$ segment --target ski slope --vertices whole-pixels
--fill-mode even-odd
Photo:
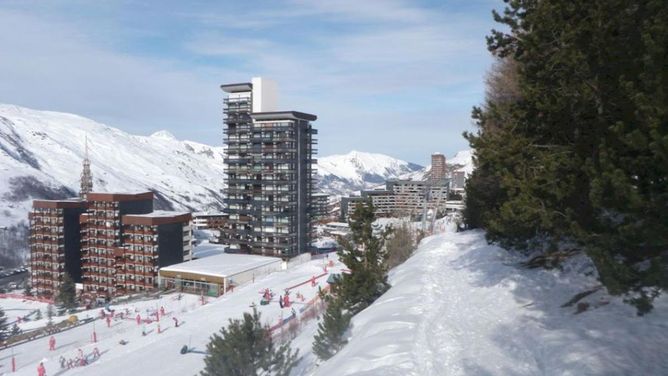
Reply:
[[[177,294],[165,295],[161,299],[113,306],[116,311],[124,311],[127,307],[131,313],[128,319],[115,319],[109,328],[104,320],[96,320],[94,326],[89,324],[56,334],[56,351],[48,352],[48,338],[39,339],[13,348],[17,366],[16,375],[35,375],[39,362],[44,361],[48,375],[92,375],[101,376],[132,375],[196,375],[204,366],[204,354],[195,352],[183,355],[178,352],[185,344],[199,351],[205,351],[210,335],[228,324],[229,318],[241,318],[244,312],[251,312],[250,304],[255,303],[265,322],[272,326],[282,319],[291,315],[291,308],[280,308],[276,298],[287,288],[309,280],[313,276],[323,274],[324,259],[315,259],[286,271],[277,272],[218,298],[208,298],[207,304],[201,305],[198,296],[183,294],[181,300],[177,300]],[[91,354],[96,346],[102,357],[88,365],[62,370],[58,361],[60,357],[75,358],[80,348],[86,354]],[[297,312],[303,303],[295,299],[296,292],[303,294],[307,302],[317,295],[318,287],[326,287],[326,275],[317,280],[316,287],[308,283],[291,291],[291,298],[294,302],[293,306]],[[158,333],[157,322],[137,326],[135,308],[144,319],[148,313],[153,313],[163,306],[167,314],[160,322],[162,333]],[[12,350],[7,349],[0,352],[0,374],[10,371]],[[267,306],[259,306],[260,292],[266,288],[273,290],[277,297]],[[337,262],[329,271],[335,273],[340,272],[342,265]],[[79,315],[94,317],[99,314],[99,309]],[[171,317],[176,317],[181,324],[176,328]],[[96,333],[98,343],[92,343],[93,329]],[[120,345],[121,340],[129,341],[126,345]],[[142,336],[143,328],[149,335]],[[330,259],[336,259],[334,255],[330,255]]]
[[[601,290],[581,300],[589,305],[590,309],[577,315],[575,307],[560,307],[576,294],[598,285],[589,261],[581,255],[565,263],[564,270],[527,270],[518,266],[519,258],[498,247],[487,245],[482,232],[469,231],[462,233],[451,232],[426,238],[414,255],[407,262],[393,270],[390,276],[391,289],[368,308],[353,318],[349,344],[333,358],[317,367],[311,365],[314,375],[413,375],[417,376],[464,375],[668,375],[668,297],[664,295],[655,301],[655,310],[643,317],[636,316],[635,309]],[[309,369],[309,365],[301,364],[300,369]],[[316,361],[312,356],[304,360]]]

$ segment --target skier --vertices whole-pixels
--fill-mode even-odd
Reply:
[[[174,323],[175,323],[175,327],[178,328],[179,325],[178,320],[176,317],[173,317]]]
[[[43,363],[44,362],[40,362],[37,369],[38,375],[39,376],[46,376],[46,370]]]
[[[142,324],[141,323],[141,318],[140,314],[137,314],[136,319],[137,326],[138,325]]]
[[[93,355],[95,359],[99,358],[101,355],[98,348],[96,346],[93,350]]]
[[[49,340],[49,351],[55,351],[55,349],[56,341],[54,336],[51,336]]]
[[[164,306],[161,306],[160,309],[160,315],[164,317],[165,315],[165,310]]]
[[[65,360],[64,356],[60,356],[59,360],[61,368],[61,369],[65,369],[66,363],[66,358]]]
[[[315,287],[316,283],[316,281],[315,276],[312,276],[311,281],[311,286],[314,287]]]
[[[288,296],[287,293],[284,297],[283,307],[287,307],[286,308],[290,306],[289,294]]]
[[[279,295],[279,299],[278,300],[280,308],[283,308],[284,304],[283,306],[283,299],[281,295]]]

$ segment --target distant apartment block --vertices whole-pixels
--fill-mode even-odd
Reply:
[[[447,172],[447,168],[446,159],[444,155],[440,153],[433,153],[431,156],[431,169],[429,175],[429,179],[436,182],[440,181],[446,178]]]
[[[229,215],[221,212],[219,213],[213,213],[200,212],[196,213],[193,213],[193,225],[194,229],[213,229],[218,230],[223,228],[227,222]]]
[[[330,202],[330,195],[323,193],[317,193],[312,195],[313,199],[312,201],[313,205],[313,216],[316,221],[327,221],[330,217],[330,211],[331,207]]]
[[[428,180],[424,181],[418,180],[387,180],[385,190],[362,191],[360,196],[346,197],[342,198],[340,220],[347,221],[353,212],[356,205],[370,200],[373,206],[376,217],[394,217],[409,216],[413,217],[421,215],[426,210],[442,211],[446,209],[446,204],[449,192],[449,179],[442,179],[438,181]]]
[[[229,216],[223,231],[223,240],[228,246],[226,250],[233,253],[248,253],[274,256],[291,257],[309,250],[314,220],[313,204],[315,151],[315,136],[317,132],[310,123],[318,118],[314,115],[293,111],[277,111],[276,100],[276,87],[274,82],[254,77],[251,82],[221,85],[221,89],[229,95],[224,99],[226,159],[227,187],[225,191],[225,206],[223,212]]]
[[[466,179],[466,173],[463,171],[455,171],[453,172],[452,173],[452,181],[451,188],[454,190],[458,191],[462,191],[465,189]]]
[[[80,200],[33,200],[33,208],[29,215],[30,231],[30,251],[31,281],[34,293],[40,296],[50,297],[57,293],[65,273],[68,273],[75,282],[81,282],[80,247],[80,230],[79,217],[86,209],[86,203]]]

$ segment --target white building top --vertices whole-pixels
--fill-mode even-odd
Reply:
[[[166,267],[159,269],[162,271],[190,273],[226,278],[241,273],[276,263],[282,263],[281,258],[255,255],[233,254],[224,253],[217,255],[211,256]]]

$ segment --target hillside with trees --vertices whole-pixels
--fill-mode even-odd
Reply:
[[[486,102],[473,110],[478,132],[465,134],[475,152],[476,169],[467,185],[466,222],[470,228],[484,228],[490,241],[521,251],[542,251],[547,266],[571,254],[583,251],[594,261],[601,281],[612,294],[625,294],[641,315],[651,309],[651,302],[668,283],[668,170],[668,72],[666,65],[668,42],[668,7],[665,1],[647,0],[642,1],[600,0],[584,2],[520,0],[508,2],[503,14],[494,13],[495,20],[503,25],[504,31],[492,31],[486,42],[497,62],[488,78]]]

